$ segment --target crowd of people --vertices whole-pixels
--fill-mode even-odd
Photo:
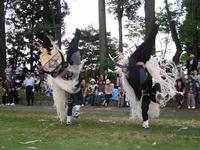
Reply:
[[[48,91],[48,87],[46,78],[45,74],[41,74],[41,73],[37,71],[34,73],[30,73],[28,69],[26,67],[22,67],[21,64],[19,64],[15,67],[11,68],[12,67],[7,67],[5,70],[5,76],[1,77],[0,78],[0,86],[3,90],[2,101],[2,105],[13,105],[18,104],[20,100],[19,89],[25,89],[27,104],[28,105],[33,105],[34,101],[34,92],[44,92]]]
[[[188,109],[195,109],[200,102],[200,66],[195,58],[196,57],[192,54],[191,53],[189,60],[188,60],[186,65],[187,71],[187,75],[185,75],[183,70],[181,66],[178,66],[177,69],[178,70],[177,77],[176,88],[178,92],[174,97],[173,100],[177,102],[178,106],[176,107],[181,108],[185,105],[186,105]]]
[[[18,94],[19,89],[24,89],[26,95],[27,105],[33,105],[34,103],[34,93],[36,92],[40,92],[49,96],[52,96],[52,91],[48,85],[47,82],[47,74],[37,71],[33,73],[30,73],[27,68],[21,66],[21,64],[19,64],[14,68],[6,68],[5,73],[5,77],[1,77],[0,80],[0,87],[3,88],[2,105],[14,105],[19,103],[20,98],[19,93]],[[117,80],[115,84],[111,82],[111,77],[107,70],[105,70],[104,74],[103,74],[98,77],[92,78],[87,82],[86,81],[83,74],[82,76],[81,89],[79,93],[80,104],[85,105],[89,104],[93,106],[96,105],[102,105],[106,107],[109,105],[111,98],[113,95],[115,90],[113,89],[119,89],[120,93],[119,95],[120,99],[118,106],[121,107],[125,106],[125,97],[124,92],[122,86],[122,79],[120,75],[117,76]]]
[[[47,81],[47,74],[41,73],[38,70],[34,73],[30,73],[26,67],[22,67],[19,63],[15,68],[6,68],[5,73],[5,77],[0,77],[0,85],[4,91],[2,98],[2,105],[14,105],[19,103],[20,97],[18,91],[18,89],[24,88],[26,95],[27,105],[34,105],[34,92],[41,92],[45,94],[52,95],[51,90],[48,86]],[[82,75],[81,89],[79,93],[78,99],[80,99],[80,104],[83,106],[89,104],[93,106],[96,105],[101,105],[107,107],[109,106],[111,100],[114,99],[118,101],[118,107],[124,107],[128,106],[128,102],[126,100],[126,94],[123,88],[122,79],[121,74],[117,74],[116,82],[111,83],[111,76],[107,69],[104,73],[96,77],[92,78],[87,82],[84,77],[84,75]],[[195,109],[200,102],[200,68],[196,59],[194,55],[190,55],[190,59],[187,62],[187,74],[186,76],[181,66],[176,67],[178,71],[177,74],[177,80],[176,84],[177,94],[173,98],[174,101],[177,102],[177,107],[181,108],[186,105],[188,109]],[[115,92],[117,90],[117,98]],[[113,94],[115,96],[113,99]]]

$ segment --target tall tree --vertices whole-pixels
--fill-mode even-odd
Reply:
[[[165,2],[165,6],[167,14],[168,24],[169,22],[169,27],[171,32],[172,38],[176,46],[176,52],[173,58],[173,61],[177,64],[179,63],[179,59],[183,51],[182,48],[178,35],[178,33],[176,29],[176,25],[175,21],[172,20],[172,13],[169,8],[168,0],[163,1]]]
[[[152,27],[155,23],[155,0],[145,0],[145,7],[144,5],[145,13],[145,38],[146,38],[150,36]]]
[[[106,28],[106,19],[105,4],[105,0],[100,0],[98,1],[99,15],[99,36],[100,52],[100,71],[102,74],[105,68],[105,63],[104,63],[106,58],[107,50],[107,43]]]
[[[200,4],[199,0],[194,1],[192,0],[182,0],[182,7],[184,8],[185,12],[185,19],[184,19],[182,24],[181,24],[179,33],[180,35],[181,42],[182,42],[185,49],[184,50],[188,53],[194,53],[197,57],[198,59],[200,56],[200,39],[199,41],[200,33],[199,27],[200,25]]]
[[[108,10],[109,13],[113,13],[117,19],[118,21],[118,25],[119,41],[119,48],[118,46],[119,51],[123,51],[123,17],[125,16],[129,18],[127,19],[133,20],[131,21],[135,20],[136,15],[136,11],[137,11],[141,3],[140,0],[109,0],[107,3],[109,7]]]
[[[5,11],[4,4],[4,0],[1,0],[0,3],[0,45],[1,43],[0,50],[0,61],[1,59],[0,64],[0,76],[3,76],[5,68],[6,68],[6,51],[5,36]]]
[[[197,22],[197,12],[198,4],[200,4],[198,0],[192,0],[192,30],[193,28],[192,33],[192,43],[193,55],[194,53],[197,58],[198,58],[198,37]]]
[[[145,39],[149,37],[151,33],[151,30],[153,26],[155,23],[155,0],[145,0],[145,7],[144,5],[145,13]],[[152,53],[155,54],[155,47],[154,50]]]

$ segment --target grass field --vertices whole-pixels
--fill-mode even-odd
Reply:
[[[165,115],[159,119],[153,120],[150,129],[145,129],[141,128],[141,123],[128,120],[128,114],[96,113],[83,113],[80,118],[74,121],[72,126],[68,127],[59,123],[54,112],[30,112],[16,111],[0,110],[0,149],[13,150],[55,150],[135,150],[139,149],[144,150],[200,150],[200,115],[179,116],[171,115]]]

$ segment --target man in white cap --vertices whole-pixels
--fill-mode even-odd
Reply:
[[[188,72],[188,77],[189,77],[191,73],[195,70],[197,70],[197,67],[198,63],[196,59],[195,60],[195,55],[194,54],[190,54],[189,59],[188,61],[187,59],[187,64],[186,64]]]

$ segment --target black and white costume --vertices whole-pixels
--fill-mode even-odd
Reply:
[[[85,60],[81,61],[80,52],[78,48],[81,32],[79,29],[76,29],[75,35],[71,42],[70,43],[67,52],[67,56],[66,60],[67,64],[66,68],[62,68],[62,71],[59,76],[53,77],[50,75],[48,75],[48,83],[50,87],[53,91],[53,96],[54,102],[57,112],[58,115],[61,122],[66,122],[67,118],[67,113],[66,106],[69,110],[68,114],[70,114],[71,116],[70,111],[72,110],[74,102],[73,103],[74,98],[75,97],[71,95],[75,95],[80,91],[80,87],[81,81],[79,76],[84,65]],[[42,44],[42,48],[46,48],[49,52],[51,49],[56,47],[57,48],[54,41],[50,41],[51,43],[52,44],[47,43],[46,45]],[[68,101],[68,94],[70,95],[69,98],[70,98],[68,106],[66,105],[66,101]],[[80,107],[78,108],[77,106],[76,112],[80,112]],[[43,43],[47,40],[50,40],[46,38],[44,39],[46,39]]]
[[[143,119],[143,127],[148,129],[149,123],[148,121],[149,117],[154,118],[158,117],[160,112],[160,105],[164,106],[169,99],[175,95],[175,77],[169,76],[166,71],[166,66],[172,66],[171,64],[164,61],[156,57],[151,55],[154,48],[155,39],[158,31],[158,26],[154,25],[152,29],[149,37],[139,46],[138,46],[136,50],[130,54],[130,49],[123,54],[119,55],[119,60],[117,61],[110,56],[114,63],[122,70],[123,74],[122,73],[123,81],[123,86],[126,92],[126,97],[130,104],[130,115],[132,119]],[[157,100],[160,103],[156,103]]]

